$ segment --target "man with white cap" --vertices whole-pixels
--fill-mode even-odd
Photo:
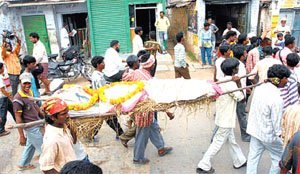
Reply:
[[[18,92],[14,97],[13,103],[13,107],[16,118],[16,123],[18,124],[23,123],[27,123],[39,120],[44,117],[43,113],[40,110],[37,104],[30,98],[34,96],[31,90],[30,91],[31,85],[31,77],[29,73],[23,73],[20,77],[21,84],[21,88]],[[19,141],[20,145],[25,147],[23,151],[21,160],[18,166],[19,170],[28,170],[36,168],[30,163],[36,150],[38,154],[41,154],[41,147],[43,142],[43,138],[42,134],[40,130],[42,125],[38,125],[36,126],[32,126],[28,128],[18,128],[19,136]],[[26,136],[25,136],[24,132],[25,130]]]
[[[286,21],[287,21],[286,17],[282,17],[284,18],[281,18],[280,25],[276,27],[274,32],[275,34],[280,33],[282,33],[284,35],[286,34],[290,34],[290,30],[291,31],[289,26],[286,25]]]

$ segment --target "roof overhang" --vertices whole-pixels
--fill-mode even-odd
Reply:
[[[69,1],[53,0],[48,0],[46,1],[39,1],[35,2],[19,3],[11,3],[11,1],[8,5],[8,7],[19,7],[34,6],[51,5],[69,4],[78,3],[84,3],[87,1],[85,0],[79,0]]]

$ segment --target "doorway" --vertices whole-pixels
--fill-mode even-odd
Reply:
[[[248,11],[248,3],[245,3],[241,4],[207,4],[206,7],[206,16],[207,18],[211,17],[214,21],[219,30],[216,34],[217,42],[219,42],[222,40],[222,36],[223,32],[226,28],[226,25],[228,21],[232,22],[233,26],[233,28],[235,28],[241,33],[246,33],[247,31]]]
[[[84,39],[85,41],[87,37],[87,17],[88,17],[87,13],[76,13],[74,14],[64,14],[62,15],[63,23],[67,23],[68,25],[68,32],[71,32],[73,29],[77,31],[76,35],[73,36],[75,37],[70,37],[70,44],[73,45],[82,47]]]

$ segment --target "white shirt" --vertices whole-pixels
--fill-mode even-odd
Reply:
[[[77,140],[76,144],[73,144],[73,148],[76,155],[77,160],[82,160],[87,157],[87,153],[86,153],[84,148],[81,142]]]
[[[122,64],[122,60],[118,53],[115,49],[111,48],[108,48],[105,54],[104,62],[105,64],[104,74],[108,77],[111,77],[116,74],[121,70],[124,69],[124,65]]]
[[[246,72],[246,68],[244,63],[239,60],[239,64],[240,62],[239,66],[239,70],[237,75],[239,76],[237,77],[241,77],[247,74]],[[242,78],[240,79],[241,85],[242,88],[246,87],[246,78]],[[245,96],[246,94],[246,90],[247,89],[243,90]]]
[[[244,99],[244,95],[240,90],[236,92],[224,95],[221,95],[216,101],[216,113],[215,124],[220,127],[225,128],[234,128],[236,124],[236,119],[237,117],[236,112],[237,102],[242,100]],[[220,86],[223,92],[231,91],[236,89],[238,88],[235,82],[231,81],[229,82],[220,84],[219,86]],[[225,76],[225,77],[220,80],[225,80],[232,79],[232,76]]]
[[[186,59],[186,54],[184,45],[180,43],[177,43],[175,47],[174,48],[175,63],[174,66],[177,67],[184,67],[184,69],[187,65],[186,64],[185,57]]]
[[[225,36],[228,32],[229,31],[235,31],[237,34],[237,38],[240,34],[240,32],[235,28],[231,28],[231,30],[225,29],[222,35],[223,36]]]
[[[140,50],[144,50],[143,41],[141,37],[139,36],[141,35],[135,35],[134,39],[132,40],[133,52],[131,52],[135,55],[137,55],[137,54]]]
[[[263,59],[259,61],[258,61],[253,69],[250,73],[251,74],[258,74],[259,80],[259,82],[263,82],[264,80],[268,78],[267,75],[267,73],[270,67],[276,64],[282,64],[279,60],[275,59],[271,56],[265,56],[267,57]],[[254,76],[250,76],[249,79],[253,79],[256,77]]]
[[[101,72],[97,70],[96,69],[93,73],[91,78],[92,82],[92,87],[93,89],[97,89],[101,87],[106,84],[106,80],[104,78],[104,74]]]
[[[221,71],[221,66],[222,62],[226,59],[224,57],[221,57],[217,58],[217,59],[215,63],[216,69],[216,80],[219,81],[221,81],[219,80],[225,77],[225,76],[222,70]]]
[[[69,35],[66,29],[67,28],[62,28],[60,34],[61,48],[64,49],[68,48],[70,45]]]
[[[3,79],[4,78],[3,75],[0,74],[0,88],[3,88],[3,86],[6,91],[6,86]],[[2,98],[6,97],[0,90],[0,98]]]
[[[48,63],[48,59],[46,49],[43,43],[39,40],[34,44],[33,51],[33,55],[31,56],[35,57],[36,61],[36,63]]]
[[[259,86],[255,88],[251,104],[250,112],[249,113],[247,129],[247,133],[263,142],[271,143],[275,141],[281,133],[281,123],[283,108],[283,100],[280,95],[280,90],[274,85],[268,82]]]
[[[168,29],[170,25],[169,19],[168,18],[164,16],[163,18],[159,17],[156,21],[155,23],[155,27],[156,27],[158,31],[162,31],[167,32]]]

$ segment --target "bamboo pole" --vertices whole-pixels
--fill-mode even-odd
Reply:
[[[231,79],[227,79],[229,80],[219,81],[215,83],[218,84],[229,82],[233,80]],[[247,74],[245,75],[240,77],[240,78],[244,78],[256,75],[257,74]]]
[[[220,94],[223,95],[224,95],[238,91],[241,91],[245,89],[256,87],[260,85],[265,83],[266,82],[262,82],[260,83],[248,86],[241,88],[236,89],[231,91],[227,91],[227,92]]]

